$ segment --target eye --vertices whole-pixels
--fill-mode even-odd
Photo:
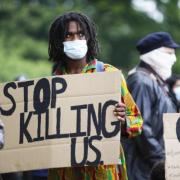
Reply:
[[[82,37],[80,38],[84,37],[84,33],[79,33],[79,37]]]
[[[64,37],[69,38],[72,36],[70,34],[65,34],[67,35]]]

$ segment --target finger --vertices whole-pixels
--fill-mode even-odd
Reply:
[[[115,107],[124,107],[125,109],[126,105],[124,103],[120,102],[116,104],[115,103]]]
[[[120,116],[117,116],[117,119],[123,124],[127,123],[126,122],[125,116],[124,118]]]
[[[119,108],[115,108],[114,111],[118,112],[118,111],[122,112],[123,110],[125,113],[126,109],[127,108],[121,107],[117,107]]]
[[[115,111],[114,110],[114,115],[117,116],[121,116],[122,117],[126,115],[126,112],[122,111],[123,112]]]

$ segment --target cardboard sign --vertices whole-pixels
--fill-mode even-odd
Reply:
[[[180,113],[168,113],[163,115],[165,116],[163,117],[164,121],[164,137],[165,141],[166,159],[165,171],[166,173],[166,180],[179,180],[180,178]]]
[[[114,105],[120,100],[120,71],[114,72],[106,72],[87,74],[70,75],[46,77],[38,79],[19,82],[9,82],[0,86],[0,105],[1,115],[5,128],[5,145],[4,149],[0,151],[0,173],[36,169],[59,167],[82,166],[93,166],[99,164],[118,164],[120,137],[120,123],[113,114]]]

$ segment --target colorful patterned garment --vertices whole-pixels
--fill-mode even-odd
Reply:
[[[121,145],[120,150],[120,164],[118,165],[99,165],[95,167],[75,167],[50,169],[49,172],[48,180],[128,180],[127,176],[126,169],[125,159],[123,150]],[[123,135],[129,138],[136,136],[140,134],[142,129],[142,118],[138,109],[127,88],[126,82],[122,74],[121,90],[122,102],[126,104],[127,108],[126,113],[127,121],[127,125],[121,130]],[[82,73],[92,73],[96,72],[96,60],[93,60],[83,68]],[[115,71],[118,70],[114,67],[108,64],[104,64],[104,71]],[[67,74],[64,67],[56,70],[55,75],[60,75]]]

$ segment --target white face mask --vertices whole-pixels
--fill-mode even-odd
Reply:
[[[180,86],[178,86],[173,89],[173,90],[178,101],[180,102]]]
[[[165,52],[163,47],[156,49],[140,56],[140,59],[151,66],[162,79],[165,80],[171,76],[172,72],[172,67],[173,65],[176,61],[176,55],[174,54],[170,54],[166,52]]]
[[[72,41],[67,41],[63,42],[64,48],[64,53],[70,58],[74,60],[79,60],[83,58],[83,56],[84,58],[86,54],[88,49],[86,40],[76,40]]]

